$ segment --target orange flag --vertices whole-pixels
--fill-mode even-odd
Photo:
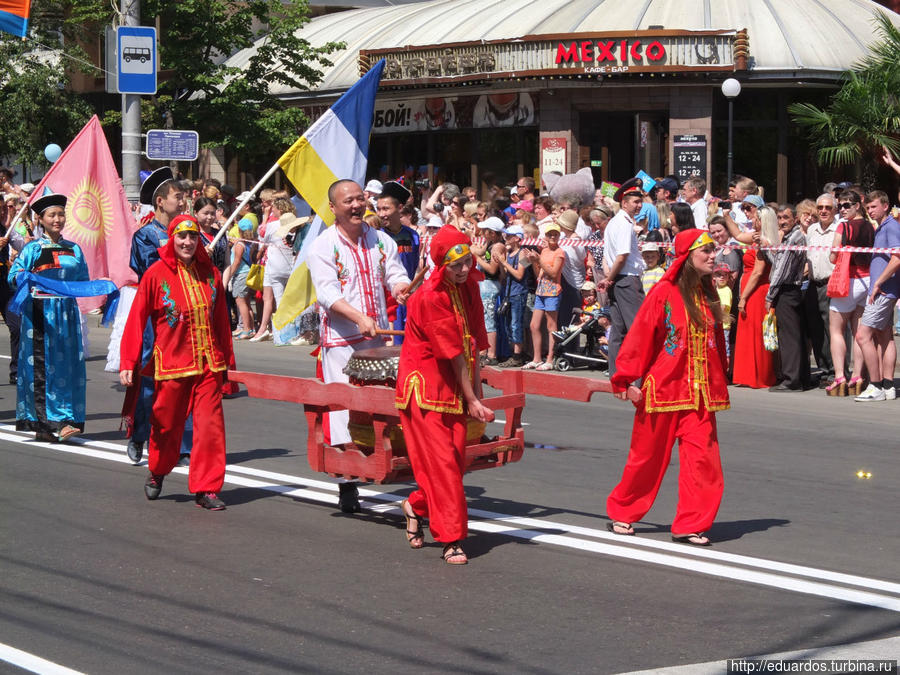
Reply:
[[[98,118],[96,114],[75,137],[34,190],[30,202],[46,194],[59,193],[67,195],[66,221],[62,237],[78,244],[82,250],[92,279],[109,277],[118,287],[137,282],[136,275],[129,267],[131,240],[139,226],[131,210]],[[101,297],[78,299],[81,310],[87,311],[101,305],[103,301]]]

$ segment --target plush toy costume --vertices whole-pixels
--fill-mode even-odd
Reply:
[[[158,249],[160,260],[150,266],[142,278],[123,334],[121,350],[121,370],[134,370],[133,384],[126,394],[125,422],[131,422],[140,382],[137,371],[140,365],[143,332],[149,318],[155,334],[152,359],[144,368],[144,375],[154,377],[155,387],[152,410],[148,468],[154,475],[167,475],[178,462],[180,444],[185,422],[189,414],[193,413],[195,434],[189,472],[189,486],[191,493],[218,492],[223,484],[225,469],[225,429],[221,402],[223,381],[226,369],[235,367],[227,306],[220,273],[213,265],[204,247],[198,244],[193,260],[187,267],[176,258],[174,234],[184,231],[200,232],[196,220],[190,216],[177,216],[168,226],[168,243]]]
[[[715,412],[730,408],[727,387],[727,359],[723,328],[714,319],[702,293],[697,292],[696,299],[709,321],[702,327],[691,321],[677,284],[679,275],[692,250],[714,243],[706,232],[686,230],[675,237],[676,259],[644,301],[618,355],[616,372],[611,379],[613,392],[623,392],[634,380],[642,379],[643,398],[637,406],[629,454],[622,479],[607,499],[607,512],[612,520],[630,523],[641,520],[652,506],[669,462],[674,441],[679,440],[680,470],[677,513],[671,531],[678,534],[703,532],[711,526],[721,501],[723,481],[717,438]]]
[[[463,355],[475,392],[480,384],[475,381],[479,352],[488,346],[478,282],[479,273],[473,269],[465,283],[458,285],[444,279],[445,267],[469,253],[468,237],[447,224],[431,240],[430,254],[436,266],[435,271],[409,299],[405,337],[398,368],[396,405],[399,409],[410,461],[418,488],[407,498],[413,510],[418,516],[429,517],[429,526],[436,542],[453,542],[467,537],[467,508],[462,480],[467,426],[466,406],[452,363],[454,357]]]

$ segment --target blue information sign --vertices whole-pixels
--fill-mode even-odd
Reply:
[[[147,131],[147,142],[146,157],[151,160],[165,160],[194,161],[198,158],[199,139],[197,131],[175,130],[162,130],[156,129]]]
[[[117,28],[117,83],[118,92],[124,94],[155,94],[157,90],[157,52],[156,29],[151,27],[121,26]]]

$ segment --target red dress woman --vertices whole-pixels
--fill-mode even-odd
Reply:
[[[738,305],[737,332],[734,351],[734,362],[732,380],[734,384],[747,386],[753,388],[768,388],[776,383],[773,353],[764,349],[762,325],[766,312],[765,300],[769,287],[770,265],[764,256],[759,256],[757,248],[749,248],[743,256],[744,271],[742,275],[740,301]]]
[[[400,505],[407,520],[407,541],[416,550],[424,545],[423,521],[427,516],[434,539],[445,544],[442,556],[446,563],[457,565],[468,562],[461,542],[467,535],[467,509],[462,477],[465,466],[465,450],[467,415],[484,422],[492,421],[495,415],[480,402],[479,352],[487,348],[484,313],[477,281],[467,236],[450,225],[445,225],[432,240],[429,252],[436,266],[431,276],[409,300],[405,335],[398,369],[396,398],[412,469],[418,488]]]

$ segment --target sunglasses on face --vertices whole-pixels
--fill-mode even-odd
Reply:
[[[753,205],[746,204],[748,205],[742,205],[740,208],[742,211],[747,212],[754,210],[758,208]]]
[[[843,202],[845,203],[840,203],[838,206],[839,209],[844,210],[849,209],[856,205],[856,204],[849,202]]]

